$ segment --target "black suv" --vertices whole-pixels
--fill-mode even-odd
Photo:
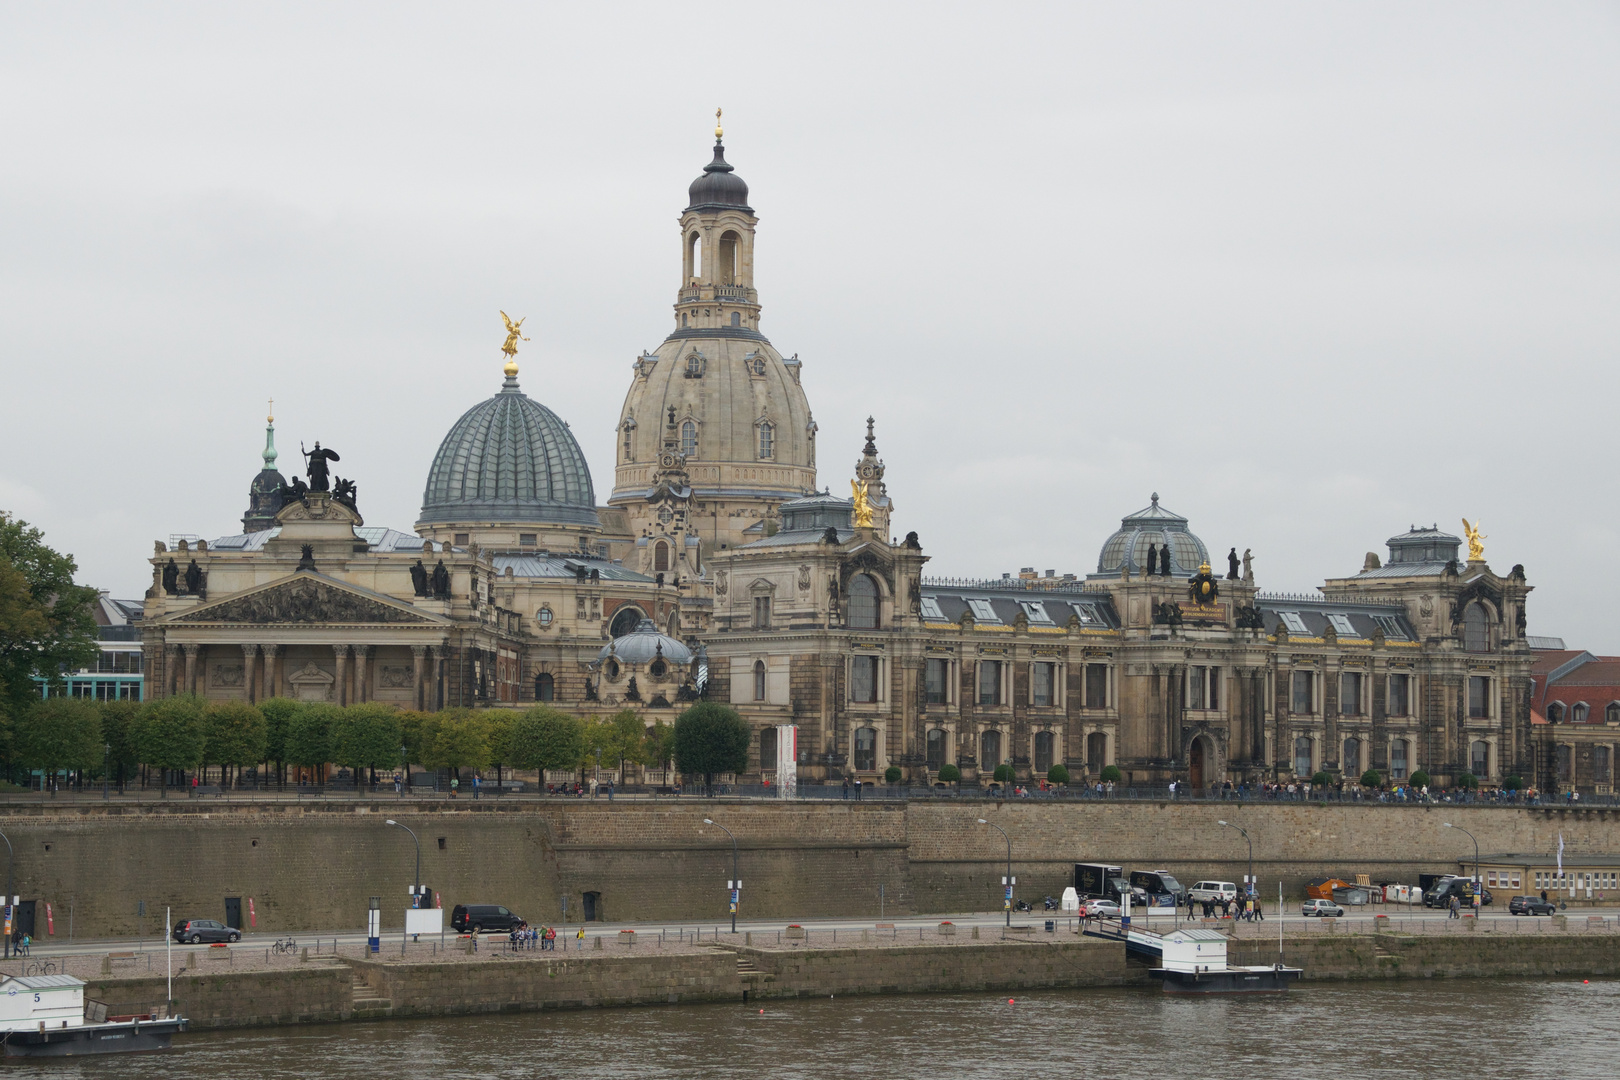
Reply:
[[[190,944],[228,942],[234,943],[240,940],[241,934],[239,930],[229,927],[218,921],[207,919],[192,919],[178,922],[175,926],[171,935],[176,943]]]
[[[460,933],[493,931],[504,932],[514,929],[526,923],[521,917],[502,906],[491,904],[458,904],[452,909],[451,928]]]
[[[1472,882],[1466,878],[1452,878],[1439,884],[1424,897],[1424,906],[1430,908],[1448,908],[1453,895],[1459,898],[1464,909],[1469,909],[1472,905]],[[1479,890],[1482,907],[1492,905],[1494,897],[1490,890],[1481,886]]]
[[[1558,907],[1553,903],[1541,900],[1538,896],[1528,895],[1512,896],[1509,905],[1509,913],[1513,915],[1552,915],[1556,913]]]

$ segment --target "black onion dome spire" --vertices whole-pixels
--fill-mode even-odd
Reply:
[[[697,210],[734,208],[753,214],[748,202],[748,184],[735,174],[734,167],[725,160],[723,144],[717,136],[713,161],[704,167],[703,175],[693,181],[689,188],[689,211]]]

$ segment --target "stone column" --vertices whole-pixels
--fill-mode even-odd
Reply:
[[[346,644],[333,646],[335,656],[336,674],[335,690],[336,702],[340,707],[348,704],[347,661],[349,648]]]
[[[164,664],[162,684],[163,696],[174,696],[180,692],[180,659],[181,651],[179,646],[174,644],[165,644],[163,651],[164,655]]]
[[[195,644],[186,644],[182,646],[185,656],[184,680],[182,693],[196,694],[197,660],[200,647]]]
[[[413,657],[414,668],[413,709],[426,712],[425,691],[424,684],[428,651],[428,646],[412,645],[411,649]]]
[[[356,702],[370,701],[371,691],[370,683],[371,679],[370,662],[373,647],[369,645],[355,645],[353,649],[355,657],[355,692],[354,697]]]
[[[241,648],[244,656],[244,686],[248,701],[251,705],[258,700],[256,677],[256,665],[258,649],[257,644],[242,644]]]
[[[442,710],[445,706],[444,670],[447,648],[446,644],[442,643],[431,648],[431,654],[433,661],[433,675],[431,691],[432,711]]]
[[[279,646],[274,644],[266,644],[261,646],[264,656],[263,697],[268,698],[279,696],[278,679],[278,673],[276,669],[276,663]]]

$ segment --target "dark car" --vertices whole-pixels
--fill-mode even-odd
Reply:
[[[195,944],[203,943],[236,942],[241,939],[241,932],[218,921],[207,919],[193,919],[177,922],[171,934],[175,942]]]
[[[1441,882],[1432,890],[1424,896],[1424,906],[1431,908],[1448,908],[1453,895],[1458,897],[1463,908],[1472,908],[1472,882],[1466,878],[1450,878]],[[1482,907],[1492,905],[1494,897],[1488,888],[1480,886],[1479,890]]]
[[[1557,909],[1556,905],[1532,895],[1522,895],[1511,897],[1508,912],[1513,915],[1554,915]]]
[[[467,904],[455,906],[452,910],[451,925],[454,930],[461,933],[490,931],[506,932],[525,924],[525,920],[505,907],[492,904]]]

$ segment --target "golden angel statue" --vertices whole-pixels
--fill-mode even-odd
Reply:
[[[526,318],[520,318],[515,322],[502,310],[500,313],[507,329],[507,336],[501,351],[510,357],[514,357],[518,350],[517,344],[518,340],[527,341],[532,339],[521,336],[520,329]]]
[[[1483,561],[1483,550],[1482,540],[1488,538],[1480,529],[1478,525],[1471,525],[1465,517],[1463,521],[1465,536],[1468,542],[1468,562]]]
[[[865,481],[851,480],[854,525],[858,528],[870,528],[873,524],[873,510],[867,494],[867,485]]]

